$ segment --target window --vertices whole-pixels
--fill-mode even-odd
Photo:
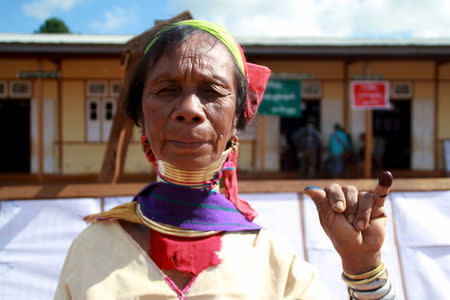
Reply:
[[[109,85],[109,96],[116,97],[118,97],[120,93],[120,81],[111,81]]]
[[[412,83],[410,82],[391,82],[390,85],[390,95],[392,99],[411,99],[412,97]]]
[[[0,98],[6,98],[8,94],[7,91],[7,82],[5,81],[0,81]]]
[[[87,114],[87,142],[105,142],[108,140],[116,108],[116,103],[118,95],[119,81],[109,81],[104,80],[102,81],[88,81],[86,90],[87,96],[86,106]]]
[[[90,97],[94,96],[99,97],[107,96],[107,81],[88,81],[87,84],[87,96]]]
[[[9,89],[9,94],[11,98],[31,98],[31,82],[26,80],[18,80],[14,81],[10,81],[9,85],[10,91]]]
[[[322,95],[320,82],[312,81],[303,81],[302,84],[302,99],[320,99]]]

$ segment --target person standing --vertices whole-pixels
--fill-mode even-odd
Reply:
[[[336,178],[342,176],[344,169],[344,165],[345,153],[349,150],[350,146],[347,135],[340,124],[336,123],[334,126],[334,132],[330,136],[328,141],[329,163],[329,168],[330,174],[332,178]]]
[[[316,169],[317,163],[318,153],[320,146],[320,134],[315,126],[314,122],[314,118],[309,117],[305,126],[294,133],[293,138],[296,147],[297,155],[300,165],[300,176],[308,178],[314,178],[316,173]]]

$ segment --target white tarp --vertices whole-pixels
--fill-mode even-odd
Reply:
[[[100,211],[101,206],[106,210],[119,204],[130,201],[132,197],[116,197],[100,199],[79,199],[16,201],[0,201],[0,300],[33,299],[51,299],[53,294],[66,252],[73,238],[87,226],[82,220],[82,216]],[[382,250],[384,263],[389,267],[397,292],[398,299],[449,299],[447,290],[450,283],[450,197],[450,191],[444,192],[426,192],[392,193],[386,204],[387,211],[390,218],[386,240]],[[341,267],[339,258],[328,239],[321,229],[313,202],[309,198],[293,193],[280,193],[276,194],[241,194],[259,213],[257,222],[274,233],[302,257],[313,263],[335,299],[347,299],[345,286],[340,280]],[[406,288],[406,296],[402,287]]]
[[[66,253],[73,239],[86,227],[86,223],[82,220],[83,216],[99,211],[100,207],[98,199],[66,199],[62,200],[7,201],[0,201],[0,300],[17,300],[21,299],[34,300],[52,299],[57,284],[57,280],[65,258]]]
[[[392,195],[395,219],[394,221],[398,232],[400,259],[405,276],[404,282],[409,300],[436,299],[450,299],[449,289],[450,285],[450,191],[446,192],[419,192],[397,193]]]

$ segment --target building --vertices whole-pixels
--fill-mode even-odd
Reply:
[[[387,168],[418,171],[439,171],[445,168],[442,142],[450,137],[450,40],[431,39],[397,40],[313,39],[259,39],[241,38],[249,61],[269,66],[273,72],[273,78],[279,82],[298,82],[299,90],[297,95],[303,115],[311,115],[316,118],[324,145],[335,123],[343,124],[357,142],[365,129],[364,112],[353,110],[349,101],[349,83],[357,79],[380,79],[389,81],[393,110],[373,112],[374,135],[383,137],[386,144],[384,163]],[[0,178],[37,178],[93,176],[99,172],[116,105],[121,77],[121,53],[125,44],[133,36],[109,36],[65,34],[0,34],[0,134],[3,146],[0,151]],[[286,117],[275,115],[259,115],[245,133],[241,134],[240,169],[245,170],[257,170],[278,171],[284,168],[280,163],[280,142],[281,132],[290,134],[304,122],[304,117]],[[148,174],[151,170],[142,153],[139,142],[139,131],[135,130],[125,165],[125,174]]]

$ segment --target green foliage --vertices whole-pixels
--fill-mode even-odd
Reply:
[[[69,29],[63,21],[57,18],[49,18],[39,27],[40,28],[34,32],[36,33],[71,33]]]

